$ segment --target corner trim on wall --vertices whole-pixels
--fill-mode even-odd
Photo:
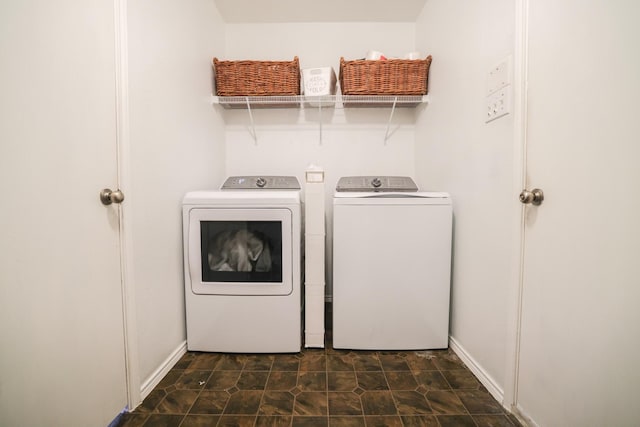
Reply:
[[[169,356],[141,385],[140,392],[143,401],[160,382],[164,377],[177,363],[180,359],[187,351],[187,343],[185,339]]]
[[[120,247],[121,287],[122,293],[125,360],[127,395],[127,407],[132,409],[138,406],[142,400],[138,392],[140,387],[138,348],[138,338],[135,300],[132,251],[133,242],[130,225],[131,217],[129,203],[119,206],[119,231]],[[113,0],[114,2],[115,88],[116,140],[117,185],[130,199],[130,157],[129,108],[128,63],[127,0]]]
[[[449,344],[451,349],[465,364],[498,402],[503,402],[504,398],[504,392],[496,382],[475,360],[460,344],[456,339],[449,335]],[[509,407],[505,409],[511,410]]]
[[[523,188],[527,188],[527,177],[526,173],[528,100],[528,22],[529,0],[516,0],[515,30],[514,91],[514,198]],[[509,291],[509,308],[506,350],[505,394],[503,405],[510,408],[515,414],[518,410],[518,388],[520,353],[520,342],[522,313],[524,253],[525,225],[524,216],[525,208],[521,205],[514,208],[514,218],[518,221],[513,225],[515,244],[519,249],[518,253],[514,255],[512,269],[512,286]]]

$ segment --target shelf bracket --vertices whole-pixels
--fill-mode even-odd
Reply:
[[[395,111],[396,105],[398,99],[397,96],[394,99],[389,118],[387,125],[387,126],[384,140],[385,146],[389,138],[390,134],[389,132],[392,119]]]
[[[251,105],[248,97],[245,97],[246,104],[248,113],[249,115],[251,126],[250,135],[251,135],[253,139],[255,144],[257,145],[257,135],[256,133],[254,119],[252,114]]]

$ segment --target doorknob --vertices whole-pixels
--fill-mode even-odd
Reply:
[[[544,199],[544,194],[542,190],[537,188],[530,191],[525,189],[521,191],[519,198],[522,204],[527,204],[540,205]]]
[[[107,187],[100,192],[100,198],[101,202],[105,205],[110,205],[113,203],[119,204],[123,202],[125,198],[123,192],[119,190],[113,191]]]

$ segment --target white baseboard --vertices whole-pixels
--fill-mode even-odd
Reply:
[[[517,406],[513,408],[512,413],[518,420],[523,426],[532,427],[539,427],[537,423],[523,411],[519,405],[517,405]]]
[[[141,396],[141,400],[144,400],[159,383],[164,377],[176,364],[187,351],[187,344],[184,340],[170,355],[142,384],[140,392]]]
[[[503,405],[504,400],[504,391],[495,381],[471,356],[453,337],[449,336],[450,347],[454,352],[465,364],[472,372],[495,399]],[[511,408],[505,408],[509,410]]]

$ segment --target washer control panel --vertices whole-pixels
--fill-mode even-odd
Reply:
[[[400,176],[355,176],[353,177],[343,177],[339,179],[336,187],[336,191],[341,192],[369,192],[417,192],[418,188],[412,178]]]
[[[221,189],[243,189],[286,190],[297,190],[301,189],[299,182],[295,176],[234,176],[228,178],[221,187]]]

